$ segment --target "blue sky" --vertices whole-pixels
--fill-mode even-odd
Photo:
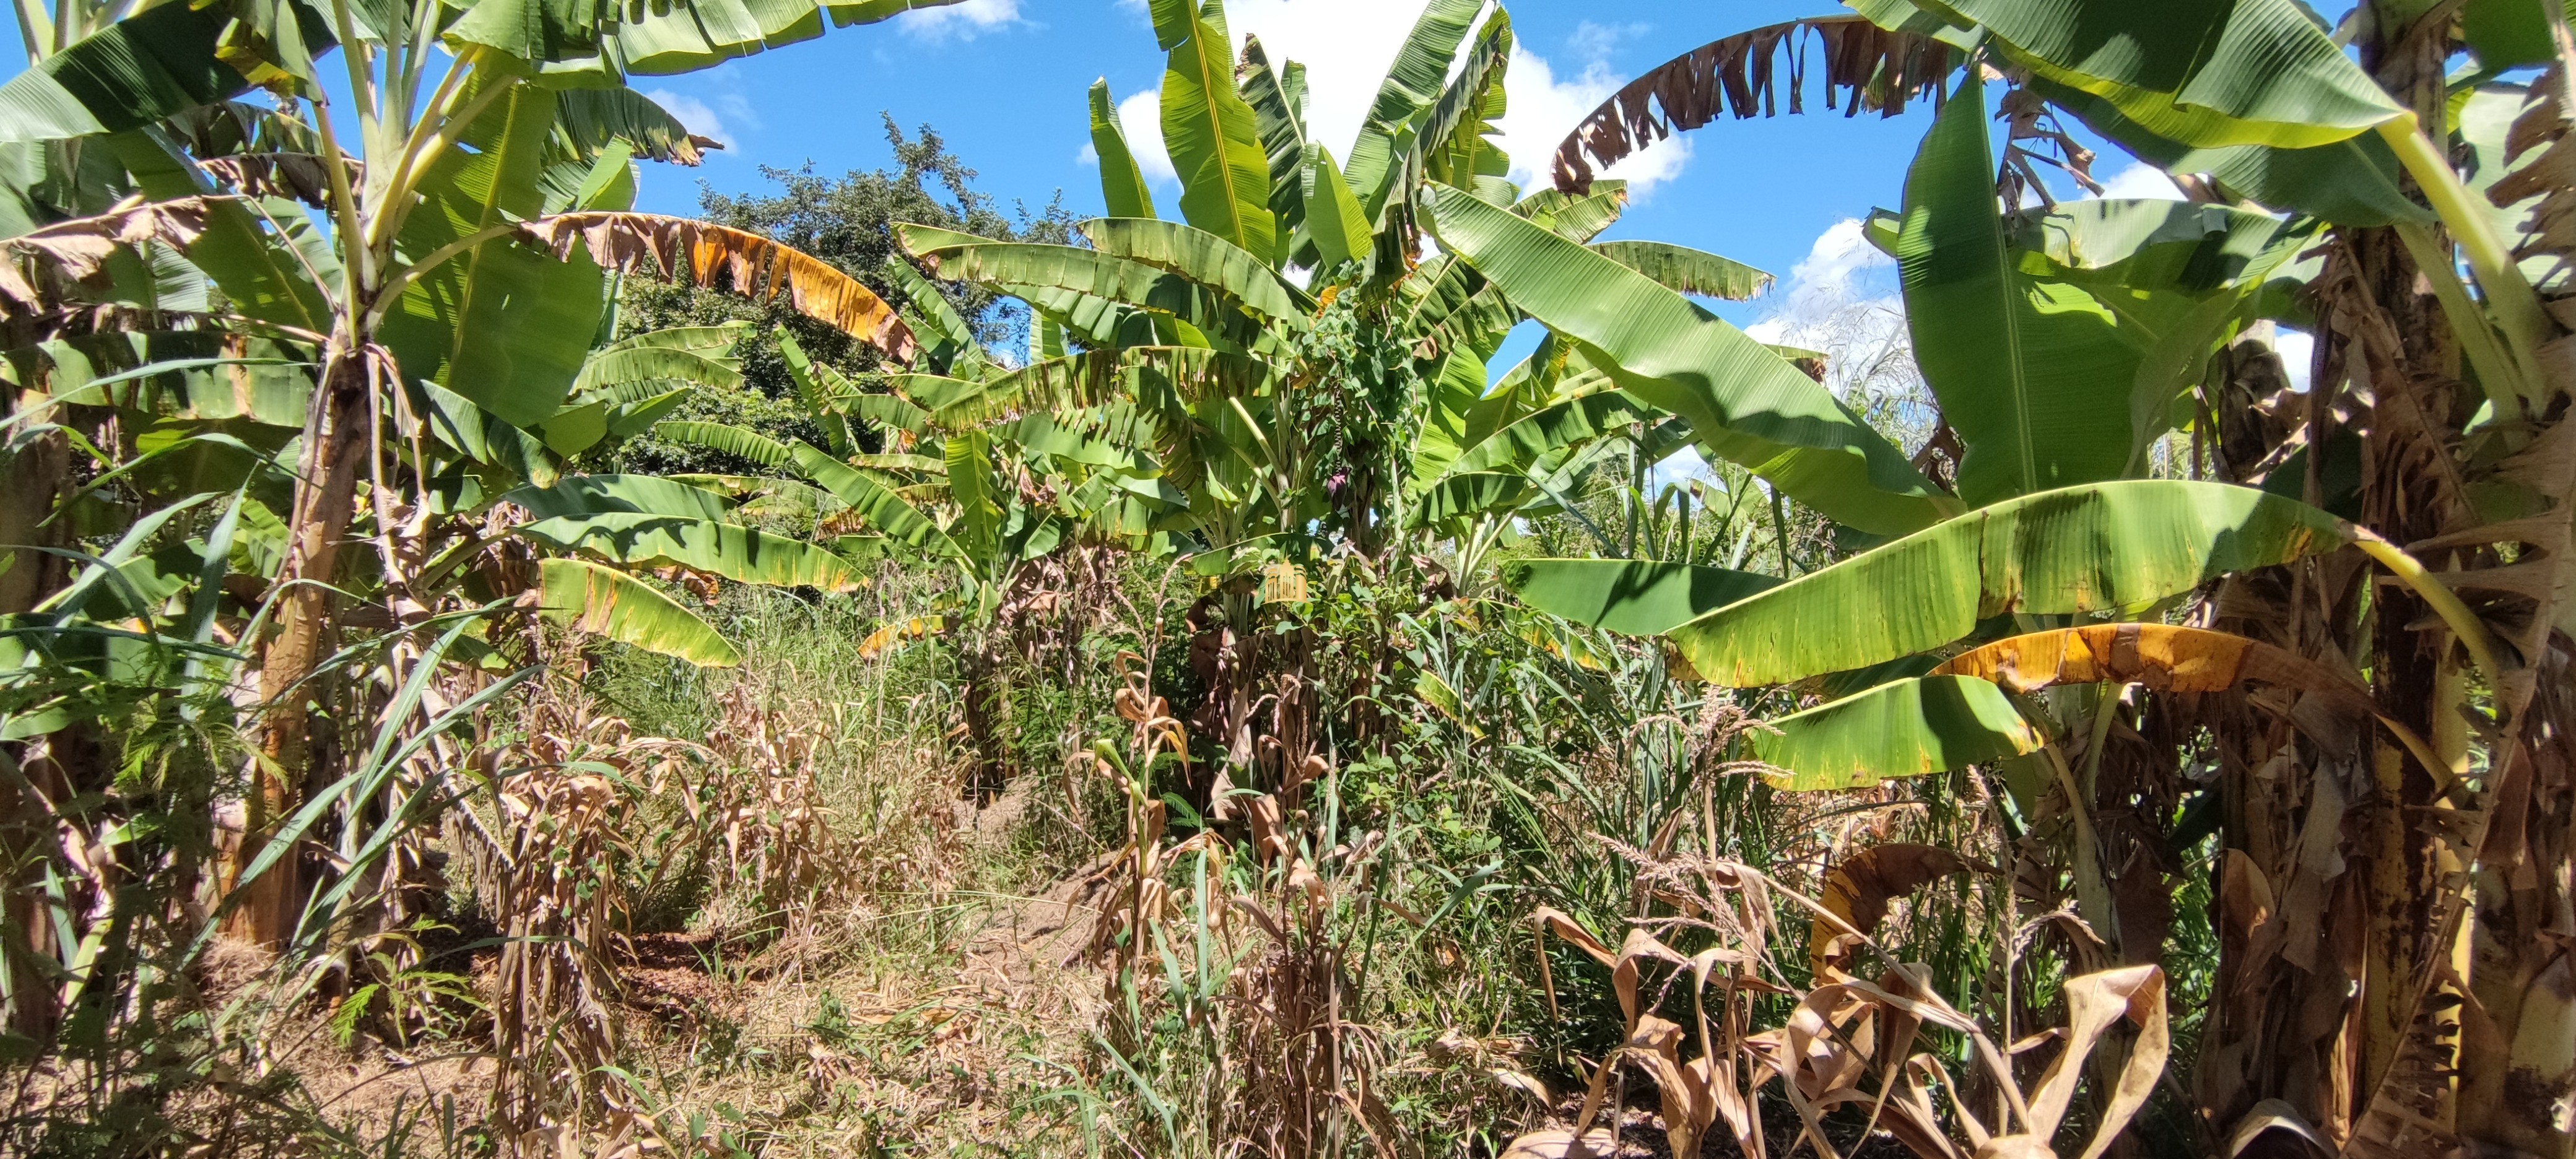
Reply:
[[[825,174],[889,163],[879,113],[906,127],[934,124],[992,194],[1040,206],[1058,190],[1077,216],[1101,208],[1096,167],[1088,163],[1085,91],[1094,78],[1106,77],[1132,137],[1149,133],[1163,66],[1142,4],[1126,0],[971,0],[959,6],[908,15],[886,25],[849,29],[698,74],[636,81],[638,86],[731,146],[696,172],[654,165],[644,174],[643,207],[674,213],[694,209],[699,182],[728,193],[756,188],[759,167],[812,165]],[[1610,236],[1652,237],[1718,252],[1786,276],[1836,222],[1900,200],[1903,172],[1929,115],[1912,113],[1891,121],[1830,114],[1719,124],[1642,153],[1622,169],[1640,184],[1630,213]],[[1521,52],[1511,65],[1508,145],[1522,170],[1541,170],[1562,132],[1625,79],[1699,43],[1760,24],[1843,10],[1826,3],[1756,1],[1690,6],[1622,0],[1525,0],[1511,7]],[[1307,63],[1318,135],[1339,153],[1419,7],[1419,0],[1234,0],[1228,13],[1235,34],[1259,34],[1272,57]],[[1763,315],[1760,303],[1726,310],[1742,322]]]
[[[1143,0],[965,0],[676,77],[636,77],[633,82],[699,131],[728,144],[699,169],[644,165],[641,209],[692,213],[703,187],[736,194],[767,188],[761,168],[811,166],[825,175],[889,164],[881,113],[908,130],[934,125],[999,200],[1041,206],[1058,193],[1077,217],[1101,210],[1096,166],[1088,157],[1087,87],[1105,76],[1141,153],[1158,154],[1154,94],[1163,70]],[[1631,211],[1607,236],[1658,238],[1723,254],[1780,275],[1782,285],[1754,303],[1710,303],[1739,325],[1773,319],[1771,338],[1791,320],[1778,317],[1860,300],[1893,303],[1893,272],[1848,223],[1874,207],[1899,205],[1905,168],[1931,114],[1922,108],[1890,120],[1825,111],[1811,91],[1807,116],[1723,122],[1643,151],[1611,173],[1632,179]],[[1518,180],[1535,189],[1562,133],[1628,78],[1698,44],[1738,31],[1797,17],[1847,11],[1824,0],[1750,0],[1690,5],[1642,0],[1524,0],[1511,6],[1519,48],[1508,70],[1509,113],[1503,121]],[[1232,0],[1227,11],[1235,35],[1258,34],[1274,62],[1297,59],[1309,67],[1312,131],[1345,156],[1351,132],[1424,0]],[[2120,179],[2127,159],[2107,156],[2096,168],[2120,190],[2171,195],[2169,183],[2143,171]],[[1163,176],[1157,200],[1170,205],[1175,187]]]

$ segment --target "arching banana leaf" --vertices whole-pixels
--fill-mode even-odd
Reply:
[[[1682,625],[1669,635],[1705,678],[1735,687],[1770,685],[1878,664],[1965,638],[1981,618],[2007,613],[2071,614],[2119,608],[2171,597],[2228,572],[2278,564],[2343,543],[2336,518],[2297,502],[2242,486],[2171,480],[2104,481],[1994,504],[1848,559]]]
[[[1584,341],[1626,392],[1689,420],[1704,446],[1716,454],[1743,464],[1840,523],[1880,534],[1902,534],[1934,523],[1946,498],[1902,454],[1813,380],[1734,327],[1644,276],[1508,213],[1436,184],[1424,191],[1436,235],[1497,285],[1513,304],[1557,331]]]
[[[1526,471],[1536,466],[1543,455],[1598,438],[1627,425],[1657,417],[1658,411],[1614,390],[1547,406],[1506,426],[1462,452],[1449,468],[1449,472]]]
[[[650,585],[615,569],[580,559],[551,558],[540,561],[541,587],[539,607],[547,618],[568,624],[575,629],[705,667],[731,667],[740,663],[740,652],[703,619]]]
[[[1677,292],[1741,301],[1757,296],[1773,284],[1772,274],[1717,255],[1674,244],[1639,239],[1592,243],[1589,248]]]
[[[1576,243],[1588,243],[1622,216],[1627,200],[1626,183],[1615,178],[1592,181],[1590,193],[1572,194],[1551,188],[1533,193],[1512,207],[1512,212]]]
[[[894,228],[909,252],[931,263],[938,277],[983,283],[1052,310],[1083,334],[1097,333],[1099,325],[1065,313],[1078,302],[1060,295],[1075,295],[1168,314],[1204,331],[1247,344],[1258,335],[1258,324],[1241,300],[1217,287],[1138,261],[1078,247],[1035,243],[1003,243],[919,225],[899,224]]]
[[[1589,559],[1519,559],[1503,563],[1501,581],[1531,607],[1563,619],[1633,635],[1658,635],[1707,613],[1777,586],[1782,580],[1767,575],[1715,567],[1651,560]]]
[[[1282,280],[1262,259],[1209,232],[1187,224],[1138,218],[1101,218],[1083,222],[1077,227],[1097,250],[1176,273],[1221,290],[1265,316],[1300,330],[1308,324],[1304,294]]]
[[[668,440],[705,447],[801,475],[839,499],[889,539],[937,556],[950,557],[962,555],[957,545],[936,524],[889,489],[866,477],[862,472],[802,442],[781,443],[741,428],[706,422],[667,422],[654,428],[657,435]]]
[[[1777,788],[1804,791],[1866,787],[1892,777],[1927,775],[1972,764],[1994,762],[2040,750],[2046,739],[2024,719],[2009,697],[1991,682],[1955,675],[1901,680],[1767,722],[1777,733],[1754,729],[1746,738],[1756,758],[1781,770],[1765,777]]]
[[[2301,148],[2340,142],[2401,114],[2402,110],[2295,0],[2179,0],[2158,4],[2072,4],[2059,0],[1922,0],[1916,5],[1960,24],[1983,25],[2011,62],[2046,80],[2094,94],[2150,132],[2199,149],[2247,145]]]
[[[742,582],[777,587],[809,586],[836,592],[855,590],[861,579],[847,563],[823,547],[727,523],[651,513],[603,513],[542,519],[515,529],[519,535],[562,551],[582,551],[608,561],[638,566],[675,564]]]
[[[1273,369],[1267,360],[1192,347],[1146,346],[1084,352],[1038,362],[942,400],[934,412],[935,422],[951,428],[993,420],[1010,411],[1066,411],[1094,407],[1118,398],[1138,399],[1152,409],[1167,409],[1172,402],[1192,403],[1203,399],[1246,396],[1268,381]]]
[[[607,513],[640,513],[719,521],[728,520],[734,504],[719,494],[669,478],[645,475],[568,475],[550,487],[522,487],[502,495],[499,501],[523,506],[540,519]]]

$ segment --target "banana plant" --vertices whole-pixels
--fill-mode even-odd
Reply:
[[[2514,892],[2505,881],[2562,880],[2571,854],[2556,805],[2527,794],[2537,738],[2558,731],[2561,675],[2538,659],[2562,647],[2570,480],[2560,399],[2576,382],[2543,352],[2564,341],[2564,246],[2544,226],[2566,195],[2550,176],[2570,110],[2560,6],[2499,0],[2446,9],[2369,4],[2340,32],[2286,0],[2166,7],[2028,0],[1854,0],[1859,14],[1755,31],[1703,46],[1627,86],[1559,147],[1560,190],[1580,193],[1590,170],[1668,133],[1760,111],[1734,77],[1757,55],[1834,43],[1827,89],[1893,114],[1914,97],[1945,105],[1909,175],[1904,210],[1872,223],[1899,261],[1919,361],[1960,454],[1955,509],[1872,550],[1758,592],[1689,585],[1621,563],[1616,600],[1562,582],[1592,561],[1525,568],[1525,599],[1664,633],[1709,680],[1814,696],[1751,746],[1797,788],[1848,786],[1972,765],[1999,772],[2021,797],[2055,793],[2071,824],[2078,911],[2122,954],[2155,955],[2162,928],[2112,896],[2124,856],[2168,831],[2169,818],[2108,817],[2110,785],[2169,785],[2175,756],[2124,738],[2149,719],[2208,727],[2221,753],[2223,921],[2285,902],[2286,932],[2221,958],[2197,1094],[2218,1138],[2288,1130],[2363,1155],[2452,1146],[2566,1156],[2567,1134],[2529,1109],[2576,1091],[2565,1035],[2576,1008],[2527,934],[2562,886]],[[2160,209],[2087,202],[2020,210],[2049,117],[2070,118],[2175,179],[2193,201]],[[2268,320],[2315,333],[2317,354],[2304,392],[2242,374],[2233,339]],[[2282,1085],[2280,1069],[2321,1041],[2329,1018],[2357,1065],[2329,1082]],[[1985,127],[1985,69],[2009,77],[2007,150],[1999,165]],[[2387,810],[2366,839],[2337,834],[2349,783]],[[1442,238],[1527,307],[1531,304],[1477,238]],[[2304,826],[2332,857],[2284,857],[2274,842]],[[2301,704],[2277,731],[2226,704]],[[2498,80],[2531,63],[2553,69],[2530,85]],[[2455,90],[2432,62],[2466,54]],[[2272,1018],[2305,1002],[2317,1018]]]
[[[967,280],[1029,303],[1039,333],[1063,335],[1062,348],[1039,344],[1021,370],[969,380],[903,379],[899,389],[924,408],[995,419],[1101,414],[1084,422],[1133,423],[1186,510],[1153,522],[1213,588],[1232,647],[1252,647],[1258,574],[1283,566],[1311,567],[1336,550],[1401,559],[1446,538],[1476,560],[1542,492],[1528,481],[1565,475],[1573,433],[1521,460],[1519,432],[1481,451],[1536,395],[1489,400],[1485,364],[1526,311],[1471,265],[1422,246],[1423,203],[1442,181],[1469,191],[1493,212],[1672,292],[1745,297],[1768,277],[1715,255],[1645,241],[1594,242],[1625,204],[1614,183],[1578,196],[1517,193],[1494,135],[1514,40],[1509,12],[1462,0],[1436,0],[1422,12],[1378,87],[1358,136],[1340,151],[1309,132],[1303,68],[1271,59],[1255,39],[1234,48],[1220,0],[1179,0],[1154,7],[1157,44],[1168,55],[1159,118],[1181,185],[1178,221],[1160,218],[1104,84],[1089,92],[1089,118],[1110,216],[1079,225],[1089,248],[997,243],[913,225],[898,228],[906,250],[937,278]],[[1265,662],[1247,655],[1219,663],[1242,685],[1217,695],[1249,705]],[[1231,760],[1248,763],[1255,745],[1247,723],[1233,718],[1224,738]],[[1622,404],[1670,423],[1661,401],[1630,399]]]

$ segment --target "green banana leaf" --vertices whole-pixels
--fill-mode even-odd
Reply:
[[[1088,91],[1091,137],[1100,170],[1104,201],[1109,216],[1120,218],[1154,218],[1152,196],[1129,146],[1105,78],[1095,81]]]
[[[540,609],[547,618],[568,624],[575,629],[705,667],[733,667],[742,660],[739,651],[704,620],[657,589],[625,573],[585,560],[551,557],[540,562],[541,584]]]
[[[1514,213],[1574,242],[1588,243],[1622,216],[1627,199],[1625,182],[1615,179],[1596,179],[1589,194],[1575,195],[1549,188],[1533,193],[1511,207]]]
[[[734,504],[713,492],[660,476],[604,474],[566,476],[550,487],[523,487],[502,495],[499,501],[522,505],[538,518],[572,517],[611,512],[652,514],[717,521],[729,519]]]
[[[1315,143],[1308,146],[1300,180],[1307,211],[1307,227],[1318,254],[1319,269],[1330,269],[1345,262],[1366,260],[1374,251],[1375,245],[1369,219],[1352,193],[1329,148]]]
[[[850,2],[803,0],[684,0],[646,5],[601,5],[592,0],[476,0],[444,34],[449,43],[481,44],[548,72],[663,75],[697,71],[734,59],[822,36],[825,28],[874,23],[917,9],[945,5],[959,0],[857,0]]]
[[[2125,115],[2109,101],[2083,90],[2034,77],[2030,89],[2146,162],[2170,173],[2206,173],[2225,192],[2275,209],[2310,214],[2337,224],[2360,227],[2433,222],[2434,214],[2408,197],[2399,184],[2399,162],[2384,140],[2370,133],[2327,144],[2295,149],[2248,145],[2198,148],[2164,137]]]
[[[1781,771],[1765,777],[1774,787],[1798,791],[1859,788],[1878,784],[1886,778],[1926,775],[1974,764],[2005,760],[2042,749],[2046,738],[2025,720],[2008,695],[1991,682],[1968,676],[1934,676],[1891,682],[1845,698],[1765,722],[1778,733],[1755,729],[1746,738],[1755,758]]]
[[[1106,218],[1087,220],[1076,227],[1099,251],[1172,272],[1218,289],[1264,315],[1301,330],[1309,324],[1303,293],[1284,281],[1262,259],[1213,234],[1187,224],[1139,218]]]
[[[1440,96],[1473,20],[1483,7],[1482,0],[1431,0],[1417,19],[1383,79],[1350,150],[1347,177],[1368,221],[1375,223],[1392,197],[1410,140],[1418,136],[1421,120]]]
[[[973,559],[988,559],[999,544],[1003,515],[990,466],[991,438],[980,430],[966,430],[950,437],[945,444],[945,465],[951,496],[959,511],[949,529],[950,535]]]
[[[961,556],[960,548],[933,521],[888,489],[853,468],[802,442],[781,443],[741,428],[706,422],[665,422],[654,428],[657,436],[673,441],[715,450],[775,468],[792,471],[823,488],[890,539],[939,557]]]
[[[849,565],[824,547],[718,521],[640,512],[606,512],[541,519],[515,529],[518,535],[561,551],[582,551],[608,561],[636,566],[675,564],[741,582],[776,587],[809,586],[836,593],[856,590],[861,579]]]
[[[2006,59],[2049,81],[2093,93],[2151,132],[2192,147],[2262,146],[2302,148],[2339,142],[2402,114],[2401,109],[2295,0],[2169,0],[2154,4],[2097,3],[2084,0],[1920,0],[1918,5],[1962,24],[1981,24],[2003,48]]]
[[[1032,243],[1001,243],[926,226],[899,224],[894,227],[910,253],[934,262],[937,277],[983,283],[1052,311],[1082,335],[1099,334],[1106,319],[1081,309],[1085,299],[1167,314],[1204,332],[1248,343],[1259,334],[1259,325],[1243,302],[1217,287],[1138,261],[1073,246]]]
[[[2123,336],[2113,316],[2080,286],[2028,276],[2016,261],[1995,189],[1983,84],[1972,81],[1951,98],[1922,144],[1907,178],[1904,225],[1897,241],[1897,256],[1918,367],[1941,403],[1941,415],[1965,445],[1956,484],[1960,499],[1974,505],[2122,475],[2132,456],[2130,390],[2139,364],[2139,345]]]
[[[917,337],[925,342],[923,358],[943,367],[964,358],[981,356],[981,344],[973,328],[932,281],[926,278],[901,255],[889,254],[883,267],[888,280],[900,293],[906,307],[922,324],[913,326]]]
[[[993,420],[1010,411],[1067,411],[1099,406],[1116,398],[1136,399],[1155,409],[1169,409],[1173,402],[1190,403],[1209,398],[1244,397],[1269,380],[1274,366],[1266,360],[1194,347],[1135,346],[1108,350],[1093,350],[1041,361],[944,398],[932,413],[936,423],[950,428]]]
[[[223,289],[232,309],[250,318],[324,334],[331,329],[331,310],[317,279],[336,285],[341,268],[329,242],[314,229],[302,206],[276,199],[247,202],[227,198],[208,201],[205,229],[189,248],[187,257]],[[203,174],[165,134],[136,130],[113,134],[101,142],[134,177],[136,187],[147,197],[162,201],[212,192]],[[256,205],[281,228],[274,231],[264,228],[250,206]]]
[[[161,4],[111,24],[32,65],[0,87],[0,142],[58,140],[146,127],[191,109],[214,104],[249,91],[254,81],[219,56],[233,11],[225,5]],[[294,6],[308,47],[317,52],[333,44],[325,23],[302,5]]]
[[[1494,204],[1509,206],[1518,195],[1507,179],[1510,161],[1495,138],[1506,108],[1505,77],[1515,42],[1509,13],[1498,5],[1487,17],[1437,101],[1426,111],[1407,154],[1399,187],[1411,189],[1427,178],[1470,191]]]
[[[517,426],[535,426],[556,414],[589,353],[604,301],[605,279],[584,248],[562,262],[505,236],[486,239],[413,279],[384,317],[379,332],[410,377],[432,379]],[[556,108],[553,93],[534,85],[515,85],[467,128],[464,139],[475,151],[450,150],[437,161],[420,187],[423,201],[406,216],[400,235],[404,252],[423,256],[488,229],[536,216],[543,208],[539,179]]]
[[[744,379],[730,359],[713,358],[694,350],[673,346],[636,345],[601,350],[583,363],[570,388],[575,398],[601,392],[618,401],[630,401],[671,388],[675,384],[722,390],[738,388]]]
[[[1755,297],[1773,285],[1774,277],[1766,272],[1707,252],[1667,243],[1637,240],[1593,243],[1588,247],[1674,291],[1738,301]]]
[[[644,94],[628,87],[561,89],[555,93],[557,112],[551,135],[553,146],[564,158],[587,165],[614,143],[625,142],[635,154],[655,161],[694,165],[702,160],[701,144],[682,122]]]
[[[2004,501],[1865,552],[1684,624],[1669,635],[1706,679],[1732,687],[1771,685],[1885,662],[1965,638],[1982,618],[2008,613],[2058,615],[2108,610],[2164,599],[2231,572],[2281,563],[2343,543],[2338,520],[2324,512],[2248,487],[2178,480],[2131,480],[2090,484]]]
[[[791,335],[782,333],[780,337],[780,352],[802,405],[825,434],[828,448],[834,456],[846,459],[856,452],[857,444],[846,418],[836,405],[844,398],[855,396],[857,388],[828,366],[813,362]]]
[[[1279,75],[1274,72],[1257,36],[1246,36],[1237,73],[1238,87],[1255,116],[1255,125],[1268,162],[1271,208],[1283,249],[1304,223],[1304,203],[1301,174],[1307,141],[1301,110]],[[1147,214],[1121,214],[1113,208],[1110,216],[1151,216]]]
[[[1547,406],[1516,420],[1464,450],[1448,468],[1451,472],[1502,471],[1528,471],[1549,453],[1596,439],[1620,428],[1656,417],[1657,411],[1620,392],[1607,391]]]
[[[1746,466],[1836,521],[1876,534],[1900,534],[1933,524],[1948,499],[1896,449],[1810,377],[1711,313],[1636,272],[1503,210],[1437,184],[1426,187],[1424,200],[1439,240],[1495,283],[1513,304],[1550,327],[1585,343],[1598,363],[1631,395],[1688,419],[1709,451]]]
[[[1507,561],[1500,568],[1501,581],[1531,607],[1560,618],[1631,635],[1661,635],[1704,614],[1780,585],[1777,577],[1723,568],[1653,560],[1587,559],[1520,559]]]
[[[1277,221],[1270,207],[1268,163],[1253,111],[1235,86],[1231,43],[1220,29],[1223,16],[1220,0],[1208,0],[1186,38],[1171,48],[1161,90],[1161,113],[1164,142],[1183,187],[1179,206],[1190,223],[1270,261],[1278,247]]]
[[[1414,500],[1407,522],[1415,526],[1435,526],[1451,520],[1515,508],[1538,493],[1525,474],[1515,472],[1449,473]]]

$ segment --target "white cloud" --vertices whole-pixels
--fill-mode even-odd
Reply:
[[[2141,162],[2134,162],[2126,168],[2102,181],[2104,188],[2101,197],[2107,198],[2185,200],[2182,192],[2164,171]]]
[[[1602,59],[1592,59],[1579,75],[1560,82],[1552,65],[1543,58],[1516,47],[1506,82],[1508,111],[1502,122],[1502,142],[1512,161],[1511,179],[1529,190],[1546,179],[1556,145],[1591,112],[1629,79],[1612,71]],[[1654,185],[1679,174],[1692,154],[1689,138],[1674,137],[1645,148],[1601,172],[1602,177],[1628,180],[1632,197],[1643,197]]]
[[[724,119],[704,101],[665,89],[655,89],[643,93],[645,97],[661,107],[682,123],[690,133],[714,139],[729,149],[734,148],[735,140],[728,130]]]
[[[1827,357],[1827,385],[1836,392],[1907,393],[1920,389],[1919,374],[1912,363],[1909,331],[1892,259],[1867,242],[1860,220],[1845,218],[1826,229],[1790,273],[1784,286],[1774,292],[1774,310],[1745,330],[1757,340],[1823,352]]]
[[[1132,94],[1116,104],[1116,113],[1131,153],[1142,173],[1149,182],[1173,182],[1178,178],[1164,145],[1161,124],[1159,87]]]
[[[901,17],[897,24],[909,35],[929,41],[970,40],[982,34],[1022,22],[1019,12],[1019,0],[963,0],[962,3],[912,10]]]
[[[1228,23],[1237,40],[1257,36],[1274,68],[1296,60],[1308,69],[1308,138],[1328,146],[1343,163],[1383,79],[1424,4],[1402,0],[1238,0],[1227,7]],[[1521,47],[1514,48],[1506,77],[1508,111],[1499,134],[1513,158],[1512,180],[1528,188],[1543,179],[1556,142],[1627,79],[1611,70],[1605,56],[1618,42],[1643,30],[1639,25],[1606,26],[1587,22],[1579,26],[1570,47],[1584,65],[1579,73],[1561,80],[1552,62]],[[1149,178],[1173,181],[1172,168],[1160,145],[1158,93],[1148,91],[1122,99],[1118,108],[1131,145]],[[1690,155],[1687,141],[1674,140],[1642,152],[1603,174],[1630,180],[1633,194],[1678,173]],[[1142,0],[1120,0],[1120,6],[1141,17],[1146,12]]]
[[[1076,163],[1085,166],[1097,166],[1099,159],[1098,151],[1094,144],[1086,142],[1077,152],[1075,157]]]

